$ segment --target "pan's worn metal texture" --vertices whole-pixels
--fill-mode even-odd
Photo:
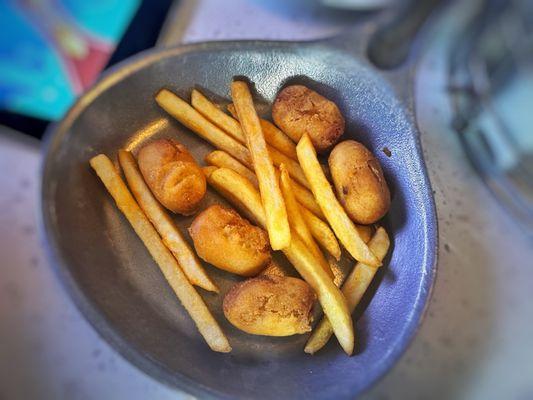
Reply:
[[[332,41],[310,43],[256,42],[218,42],[145,52],[115,67],[75,104],[66,117],[49,133],[42,182],[42,224],[49,252],[59,275],[79,307],[98,331],[135,365],[162,381],[204,398],[258,398],[267,399],[352,398],[372,384],[390,368],[406,348],[419,326],[434,280],[437,251],[437,224],[432,194],[422,158],[410,100],[405,101],[409,80],[406,70],[382,75],[362,58],[343,50]],[[334,339],[316,356],[307,356],[302,350],[307,337],[271,338],[246,335],[231,327],[221,313],[221,296],[201,291],[202,295],[227,333],[234,350],[229,354],[218,354],[210,351],[143,246],[87,164],[88,160],[100,152],[115,158],[118,148],[128,147],[134,150],[145,141],[157,137],[175,137],[189,148],[199,161],[212,148],[168,116],[155,103],[152,96],[163,86],[187,98],[195,85],[223,102],[229,100],[229,84],[235,76],[243,76],[255,83],[256,95],[268,115],[268,105],[282,86],[294,82],[306,84],[337,103],[347,119],[346,137],[362,141],[374,152],[382,165],[393,195],[392,207],[385,222],[392,237],[391,253],[360,308],[356,311],[357,329],[356,355],[349,357],[344,355]],[[229,274],[207,267],[224,294],[236,279]],[[191,218],[175,218],[183,230],[190,225]],[[206,204],[223,200],[210,192]],[[382,149],[390,149],[390,158]]]

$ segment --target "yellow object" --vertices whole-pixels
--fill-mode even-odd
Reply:
[[[195,323],[198,329],[212,350],[219,352],[231,352],[231,347],[226,337],[201,297],[190,283],[174,257],[164,244],[153,226],[138,205],[111,162],[107,156],[101,154],[90,159],[90,164],[114,199],[118,208],[125,216],[156,262],[174,292]]]

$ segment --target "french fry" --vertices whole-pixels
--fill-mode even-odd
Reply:
[[[231,85],[231,90],[232,96],[239,118],[244,133],[247,139],[248,148],[252,156],[254,169],[258,180],[261,197],[266,216],[267,229],[269,236],[271,246],[273,250],[279,250],[288,246],[291,239],[291,234],[285,205],[277,177],[272,162],[253,103],[252,97],[247,84],[241,81],[234,81]]]
[[[354,311],[369,286],[377,271],[377,268],[360,263],[357,263],[351,273],[350,273],[342,287],[342,292],[345,296],[350,313]],[[323,318],[314,330],[307,343],[304,350],[307,353],[312,354],[321,349],[327,343],[333,332],[330,322],[327,318]],[[382,261],[386,255],[390,245],[389,238],[384,228],[380,227],[370,241],[369,246],[372,252]]]
[[[271,146],[292,159],[297,160],[296,150],[296,146],[294,142],[282,131],[278,128],[271,122],[264,119],[260,119],[260,123],[265,135],[267,142]]]
[[[281,176],[280,183],[286,206],[291,228],[299,235],[313,255],[316,261],[330,277],[333,281],[334,275],[327,261],[315,241],[301,212],[301,208],[302,208],[295,198],[292,186],[292,181],[286,169],[284,164],[280,164],[280,174]]]
[[[324,312],[331,324],[333,330],[342,348],[348,355],[352,354],[354,346],[354,336],[353,323],[345,300],[340,290],[329,277],[329,276],[315,261],[314,257],[297,234],[293,232],[293,237],[289,247],[284,250],[284,254],[302,277],[315,291]]]
[[[305,207],[301,207],[302,214],[315,240],[332,256],[338,261],[341,256],[341,250],[337,239],[328,224],[316,216]]]
[[[114,199],[119,210],[123,213],[158,265],[167,281],[182,304],[194,321],[198,329],[212,350],[219,352],[231,352],[231,347],[225,335],[200,296],[188,280],[174,257],[164,244],[153,226],[138,205],[124,182],[107,156],[101,154],[90,159],[90,164]]]
[[[159,106],[185,126],[218,149],[226,152],[249,168],[254,168],[250,153],[246,147],[246,142],[243,138],[242,141],[237,140],[214,124],[178,96],[166,89],[161,89],[157,94],[155,99]],[[282,163],[286,164],[290,174],[293,178],[306,187],[309,187],[302,170],[296,161],[285,155],[271,146],[267,146],[270,155],[273,163],[277,166]]]
[[[298,201],[303,206],[314,214],[321,219],[325,221],[325,218],[313,195],[311,191],[297,182],[293,180],[293,190]]]
[[[253,171],[226,152],[220,150],[216,150],[205,156],[205,161],[209,164],[218,167],[222,167],[231,169],[249,179],[256,188],[259,187],[255,173]],[[322,213],[312,194],[309,190],[293,180],[293,190],[298,201],[305,207],[320,217],[324,218]]]
[[[204,160],[209,164],[217,167],[230,169],[238,173],[248,179],[254,186],[254,187],[259,188],[259,185],[255,173],[237,160],[227,153],[223,151],[219,150],[215,150],[207,155]]]
[[[333,328],[335,334],[346,354],[352,354],[354,343],[354,335],[352,322],[345,300],[340,291],[333,283],[327,274],[315,261],[313,256],[307,248],[302,240],[296,232],[292,232],[290,246],[282,250],[291,263],[317,294],[320,303]],[[212,186],[238,209],[253,217],[252,219],[265,228],[266,223],[264,211],[259,193],[247,179],[231,170],[223,168],[219,168],[208,176],[208,182]]]
[[[233,103],[229,103],[226,108],[227,108],[227,111],[232,115],[234,119],[238,120],[238,117],[237,112]]]
[[[197,90],[193,89],[191,97],[191,105],[206,118],[225,131],[238,141],[244,144],[246,139],[239,122],[234,106],[231,107],[233,118],[222,111],[206,97]],[[293,141],[274,125],[270,122],[260,118],[260,123],[267,144],[271,147],[276,149],[287,156],[295,160],[297,159],[295,145]]]
[[[284,164],[292,178],[302,185],[309,189],[310,189],[310,186],[303,171],[298,162],[288,157],[276,149],[269,147],[269,153],[271,158],[274,165],[279,167],[279,165]]]
[[[326,251],[338,261],[341,255],[341,250],[335,235],[327,223],[309,208],[307,203],[302,200],[303,196],[299,197],[297,192],[298,184],[293,181],[293,188],[298,201],[302,206],[302,213],[310,229],[313,236]],[[360,225],[354,224],[356,228],[361,236],[362,240],[366,243],[371,239],[374,231],[372,226]],[[313,203],[317,206],[316,202]]]
[[[260,119],[260,123],[264,133],[266,142],[270,145],[289,157],[297,161],[296,148],[295,143],[282,131],[271,122],[264,119]],[[238,119],[237,113],[233,104],[229,104],[227,107],[228,111],[232,114],[234,118]]]
[[[191,96],[191,104],[200,114],[217,126],[225,131],[236,140],[243,144],[246,144],[246,138],[243,132],[240,124],[238,120],[228,115],[221,110],[213,103],[196,89],[193,89]],[[274,125],[268,121],[260,119],[260,123],[264,137],[270,151],[274,149],[288,157],[297,160],[295,143]]]
[[[191,104],[200,114],[225,131],[242,144],[246,144],[246,139],[239,122],[221,110],[198,90],[194,89],[191,94]]]
[[[302,206],[301,211],[308,225],[312,235],[325,250],[337,260],[339,260],[341,255],[341,249],[335,236],[328,224],[308,209],[309,207],[320,210],[311,192],[301,186],[296,182],[292,181],[292,185],[293,191],[298,201]],[[247,178],[254,186],[257,190],[258,186],[256,177],[254,173],[240,162],[224,152],[217,150],[208,154],[205,159],[209,164],[215,165],[212,167],[203,167],[204,173],[208,177],[217,167],[230,169]]]
[[[369,265],[377,267],[381,265],[381,263],[364,242],[355,226],[341,206],[321,168],[316,155],[316,152],[308,135],[304,134],[297,146],[297,153],[300,164],[305,174],[317,202],[337,237],[350,254],[357,260]]]
[[[248,218],[259,226],[266,228],[266,219],[260,195],[257,189],[244,177],[232,170],[225,168],[217,168],[206,176],[208,183]]]
[[[218,289],[206,273],[201,263],[194,252],[190,247],[183,237],[175,224],[155,198],[145,182],[134,158],[130,152],[123,150],[119,150],[118,158],[130,189],[141,208],[160,235],[164,243],[176,258],[180,266],[187,277],[192,284],[201,287],[206,290],[218,293]]]
[[[173,93],[166,89],[161,89],[157,94],[155,99],[159,106],[185,126],[201,137],[206,140],[219,149],[227,152],[246,165],[252,165],[252,160],[250,154],[247,148],[205,118],[189,104]]]
[[[206,166],[201,168],[204,174],[206,177],[207,178],[215,171],[219,168],[215,166]]]

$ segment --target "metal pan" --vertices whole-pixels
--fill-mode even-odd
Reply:
[[[206,43],[146,51],[113,68],[71,108],[66,117],[48,133],[42,176],[42,226],[52,263],[78,307],[103,337],[136,366],[161,381],[203,398],[253,398],[268,399],[353,398],[383,375],[403,353],[419,326],[434,281],[437,253],[437,223],[431,188],[426,173],[412,106],[410,67],[402,66],[385,71],[377,69],[367,58],[367,46],[376,31],[376,24],[368,24],[343,37],[317,42],[262,42],[258,41]],[[140,242],[88,165],[90,157],[103,152],[114,158],[118,149],[128,145],[134,150],[145,141],[157,137],[175,137],[189,148],[199,161],[212,148],[167,115],[154,103],[153,95],[164,86],[187,98],[195,85],[219,96],[218,100],[229,100],[229,84],[235,76],[244,76],[254,82],[258,100],[266,113],[277,92],[286,84],[297,82],[306,84],[337,103],[347,119],[345,139],[353,138],[366,144],[378,156],[393,193],[392,207],[384,222],[393,239],[391,254],[356,313],[356,355],[345,356],[334,339],[318,354],[311,356],[302,353],[307,336],[272,338],[247,335],[231,327],[221,313],[221,295],[201,293],[228,335],[234,350],[229,354],[218,354],[210,351]],[[207,266],[224,294],[237,278]],[[175,218],[183,229],[190,225],[191,218]],[[206,204],[224,201],[210,192]]]

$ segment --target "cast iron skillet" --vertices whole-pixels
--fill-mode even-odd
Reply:
[[[266,399],[353,398],[383,375],[402,354],[418,327],[434,280],[436,262],[437,228],[434,203],[422,156],[412,108],[409,68],[401,67],[384,72],[373,66],[366,56],[366,48],[374,28],[371,23],[344,37],[325,41],[298,43],[253,41],[204,43],[143,52],[112,69],[72,107],[64,119],[49,134],[42,178],[42,225],[51,258],[62,280],[78,306],[103,337],[136,366],[161,381],[203,398],[257,398]],[[233,347],[231,354],[218,354],[210,351],[138,238],[88,165],[88,159],[101,152],[115,158],[118,149],[127,146],[134,150],[151,137],[174,137],[186,145],[199,160],[212,148],[171,118],[154,103],[153,96],[163,86],[187,98],[194,85],[207,90],[220,101],[229,99],[229,84],[235,76],[243,76],[254,82],[258,103],[270,104],[281,87],[290,83],[304,83],[337,103],[348,121],[344,139],[353,138],[366,144],[378,156],[393,193],[392,207],[384,222],[392,238],[391,254],[355,315],[357,339],[355,356],[349,357],[343,354],[335,339],[313,357],[302,353],[307,335],[284,338],[256,337],[239,332],[228,324],[221,311],[221,296],[201,291],[202,295],[226,332]],[[237,278],[207,266],[224,294]],[[190,225],[191,218],[176,218],[183,231]],[[205,204],[224,201],[212,192]],[[371,58],[379,60],[379,48]],[[391,66],[390,58],[380,64]],[[390,157],[382,150],[387,147]]]

